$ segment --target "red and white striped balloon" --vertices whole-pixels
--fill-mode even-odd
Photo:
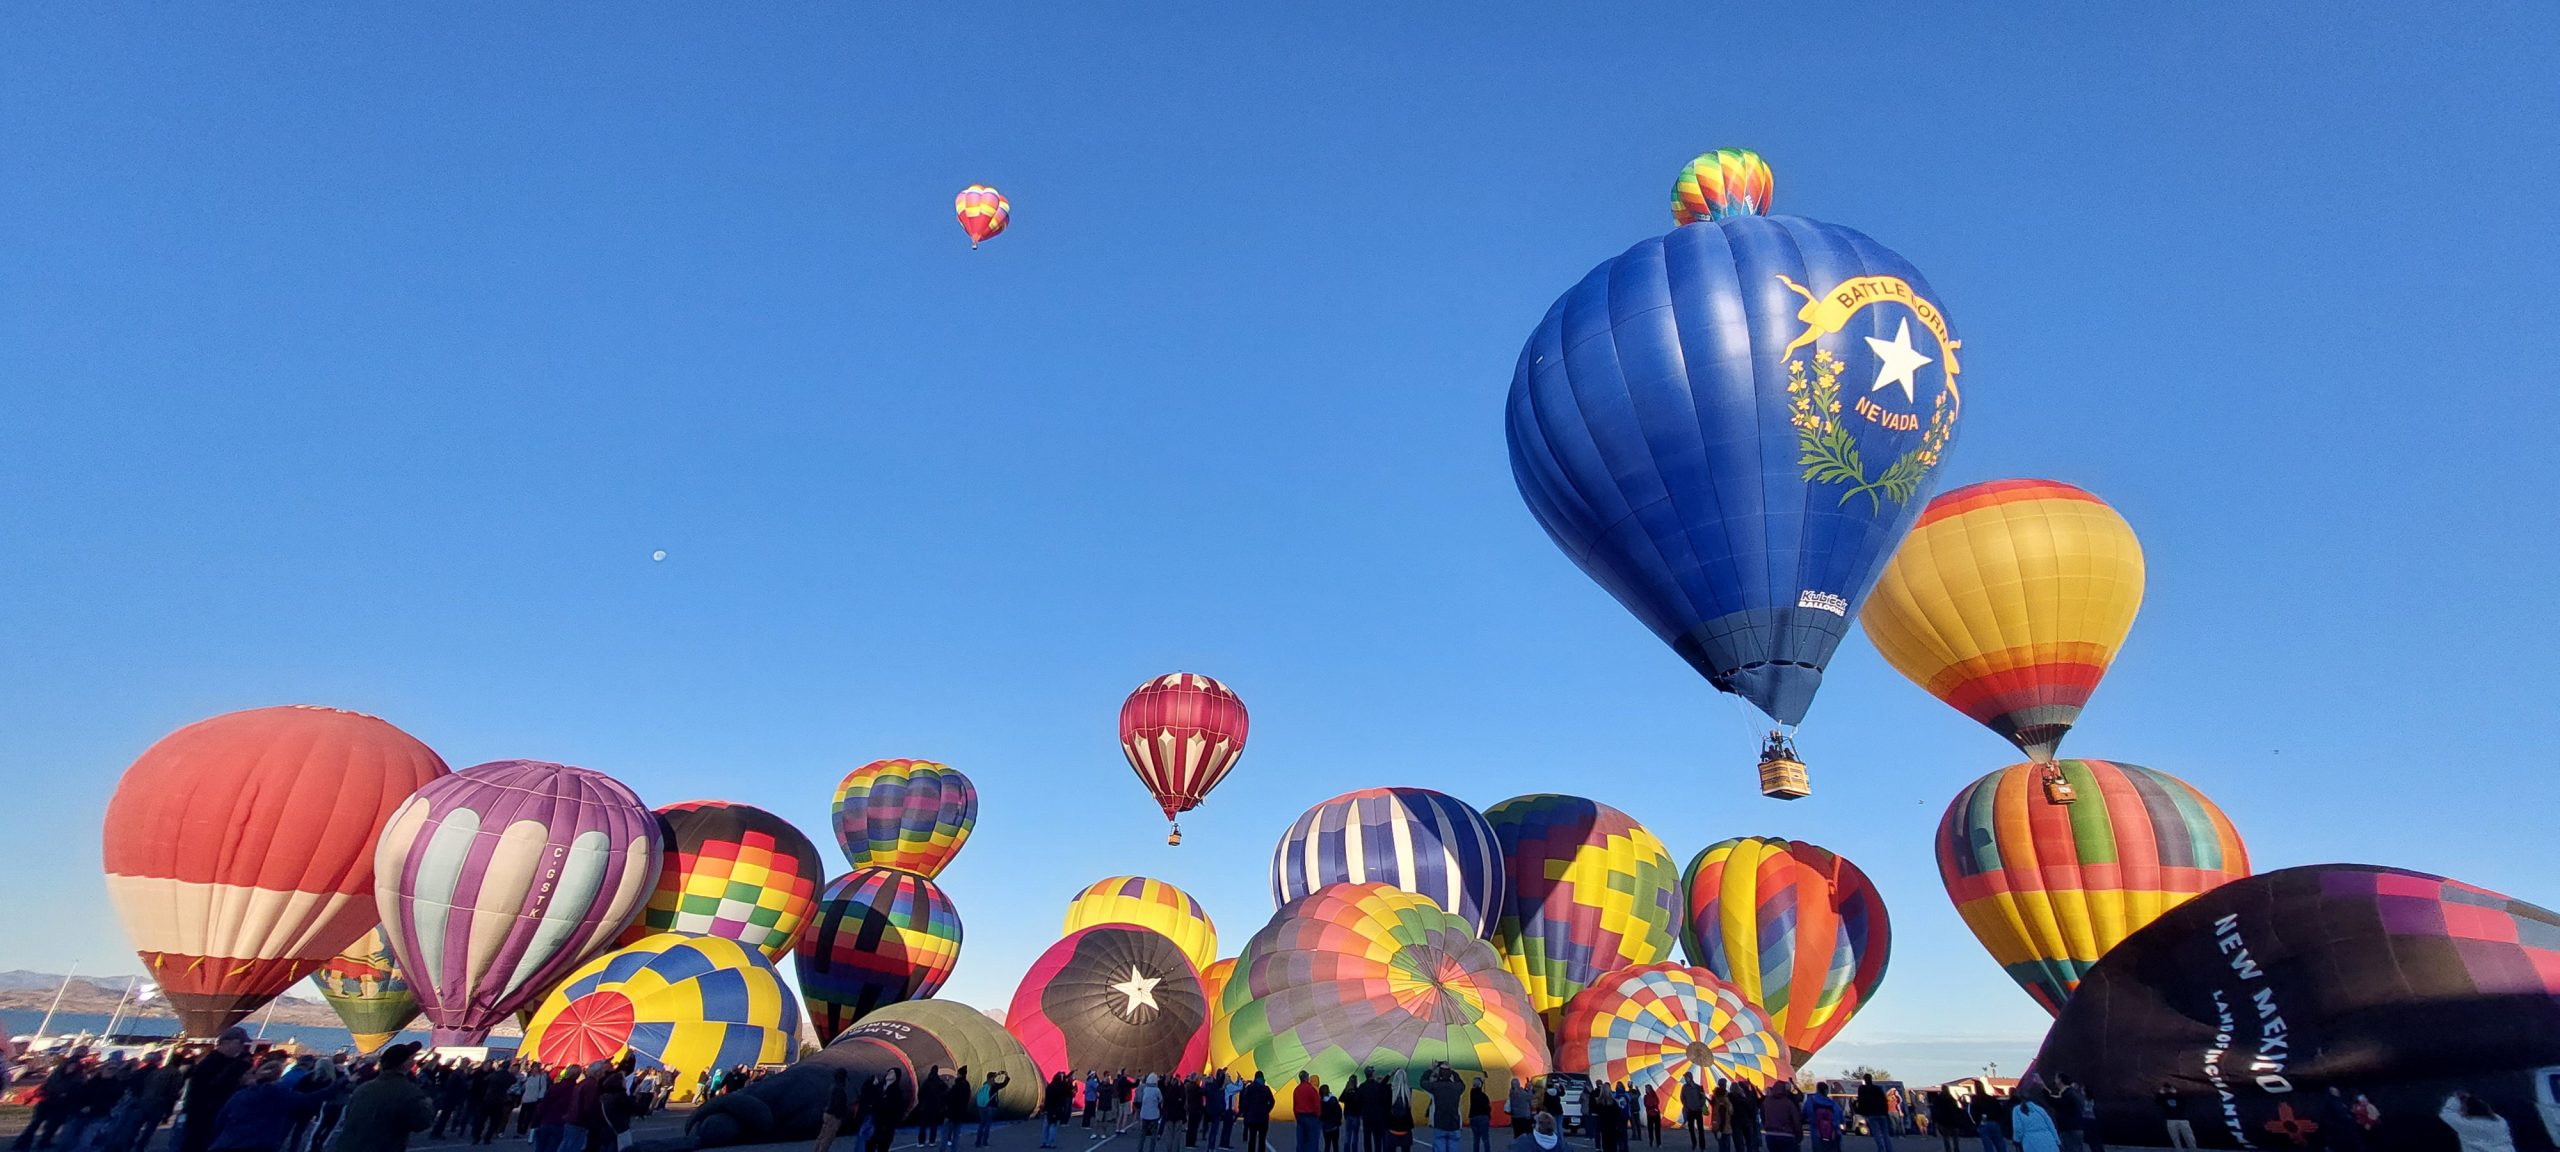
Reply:
[[[1179,672],[1154,678],[1130,693],[1120,713],[1120,741],[1130,765],[1158,802],[1169,821],[1198,805],[1234,765],[1245,745],[1249,724],[1247,711],[1237,694],[1216,679],[1198,674]],[[1180,844],[1180,828],[1175,822],[1167,843]]]

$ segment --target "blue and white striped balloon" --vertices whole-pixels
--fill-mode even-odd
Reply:
[[[1405,786],[1356,790],[1313,806],[1295,821],[1276,847],[1270,876],[1275,906],[1283,906],[1328,884],[1377,882],[1419,894],[1471,924],[1479,935],[1486,934],[1503,903],[1507,883],[1501,847],[1485,817],[1464,802],[1436,791]]]

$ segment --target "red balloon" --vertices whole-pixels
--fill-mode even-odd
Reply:
[[[1199,805],[1236,762],[1244,747],[1249,726],[1248,714],[1238,695],[1221,682],[1203,675],[1179,672],[1149,680],[1129,695],[1120,713],[1120,741],[1129,763],[1161,807],[1168,820]],[[1180,830],[1176,822],[1168,843],[1180,843]]]
[[[155,743],[124,773],[105,815],[103,853],[108,891],[143,961],[191,1036],[209,1037],[241,1019],[371,931],[380,919],[373,899],[375,843],[394,811],[419,787],[450,772],[428,747],[379,718],[324,708],[291,705],[230,713],[185,727]]]

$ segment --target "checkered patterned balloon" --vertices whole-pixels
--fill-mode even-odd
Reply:
[[[911,872],[929,878],[938,875],[968,840],[977,814],[978,796],[967,776],[942,764],[923,760],[891,759],[870,762],[847,775],[836,791],[833,803],[834,832],[852,868],[885,867]]]
[[[816,907],[816,893],[824,867],[815,844],[782,818],[750,805],[718,801],[693,801],[661,807],[657,812],[666,846],[657,886],[638,919],[619,941],[626,945],[656,933],[669,931],[734,939],[755,948],[776,964],[789,953]]]
[[[1485,813],[1503,849],[1508,873],[1507,895],[1491,939],[1552,1029],[1558,1026],[1562,1005],[1600,975],[1619,968],[1670,960],[1681,919],[1677,866],[1657,837],[1620,811],[1581,797],[1534,793],[1504,801]]]
[[[1557,1071],[1587,1074],[1594,1082],[1627,1082],[1636,1092],[1658,1091],[1666,1121],[1679,1123],[1682,1113],[1678,1096],[1686,1078],[1710,1090],[1720,1080],[1746,1080],[1763,1087],[1794,1076],[1786,1047],[1772,1029],[1767,1017],[1737,988],[1705,969],[1662,963],[1625,968],[1605,975],[1567,1003],[1555,1053]]]
[[[952,903],[932,881],[913,873],[884,868],[862,868],[831,881],[820,898],[818,913],[797,946],[799,981],[811,1019],[822,1039],[830,1040],[878,1006],[933,995],[956,966],[963,930]]]
[[[1410,1069],[1416,1079],[1439,1060],[1464,1073],[1482,1072],[1496,1085],[1510,1076],[1534,1077],[1550,1070],[1545,1035],[1525,990],[1469,922],[1415,893],[1382,883],[1331,884],[1286,905],[1245,947],[1215,1006],[1210,1041],[1212,1063],[1240,1076],[1260,1071],[1272,1082],[1287,1084],[1302,1070],[1336,1083],[1365,1067]]]
[[[1218,945],[1217,929],[1197,900],[1184,891],[1164,881],[1138,876],[1113,876],[1089,885],[1069,903],[1061,935],[1070,935],[1082,929],[1105,924],[1124,924],[1150,929],[1166,936],[1181,948],[1196,968],[1205,969],[1215,962]]]
[[[761,952],[727,938],[656,934],[590,961],[547,998],[529,1026],[522,1050],[527,1057],[553,1067],[618,1059],[627,1051],[643,1066],[672,1070],[678,1084],[689,1084],[705,1069],[781,1063],[791,1059],[796,1049],[798,1006],[776,970]]]

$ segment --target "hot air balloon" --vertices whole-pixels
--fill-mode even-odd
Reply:
[[[1549,1072],[1545,1035],[1525,990],[1469,922],[1419,895],[1382,883],[1329,885],[1284,907],[1247,945],[1215,1008],[1210,1054],[1213,1065],[1243,1077],[1261,1071],[1270,1082],[1286,1085],[1302,1070],[1334,1083],[1372,1066],[1383,1076],[1401,1065],[1416,1081],[1439,1060],[1464,1074],[1483,1073],[1496,1085]]]
[[[657,809],[665,852],[656,888],[639,916],[618,941],[625,946],[662,931],[717,936],[746,943],[777,964],[789,952],[816,908],[816,891],[823,878],[823,865],[815,844],[782,818],[752,806],[721,801],[689,801]]]
[[[2326,863],[2236,879],[2172,910],[2125,938],[2088,970],[2044,1041],[2033,1067],[2067,1074],[2083,1085],[2098,1117],[2092,1135],[2112,1145],[2156,1143],[2164,1123],[2154,1096],[2164,1083],[2179,1090],[2199,1142],[2206,1147],[2451,1147],[2456,1141],[2437,1115],[2456,1091],[2468,1092],[2508,1119],[2515,1148],[2553,1147],[2553,1076],[2560,1075],[2560,913],[2461,882],[2396,868]],[[2330,1143],[2330,1091],[2368,1096],[2380,1123],[2355,1142]]]
[[[1653,834],[1618,810],[1580,797],[1536,793],[1504,801],[1485,812],[1507,859],[1507,894],[1491,940],[1552,1030],[1565,1003],[1600,975],[1615,969],[1669,960],[1680,923],[1677,864]]]
[[[2135,765],[2097,760],[2065,759],[2046,765],[2022,763],[1988,774],[1959,792],[1942,818],[1936,841],[1939,870],[1946,890],[1970,929],[2016,982],[2050,1012],[2059,1012],[2089,967],[2119,942],[2171,908],[2250,872],[2246,850],[2230,819],[2202,793],[2171,775]],[[2043,802],[2035,790],[2047,770],[2059,771],[2080,799],[2068,808]]]
[[[1507,891],[1502,850],[1492,828],[1474,808],[1442,793],[1422,788],[1388,787],[1347,792],[1306,810],[1282,837],[1271,862],[1274,906],[1282,906],[1330,883],[1384,882],[1420,894],[1473,924],[1480,936],[1488,931]]]
[[[1773,175],[1764,160],[1754,151],[1739,149],[1720,149],[1700,154],[1683,168],[1676,180],[1671,204],[1676,225],[1767,213],[1773,196]]]
[[[963,936],[961,922],[949,898],[931,881],[915,873],[876,867],[859,869],[831,881],[820,898],[818,913],[798,944],[799,981],[810,1017],[821,1039],[831,1039],[879,1006],[935,994],[956,965]]]
[[[1207,1056],[1207,1009],[1196,970],[1178,946],[1158,932],[1115,924],[1081,930],[1052,945],[1033,964],[1016,991],[1003,1023],[1020,1040],[1044,1080],[1058,1072],[1099,1068],[1168,1071],[1201,1067]]]
[[[2050,480],[2002,480],[1959,487],[1931,501],[1895,554],[1860,617],[1865,630],[1885,659],[1912,681],[2012,742],[2037,763],[2049,762],[2130,630],[2144,590],[2144,562],[2139,543],[2125,521],[2102,500],[2074,486]]]
[[[836,790],[832,812],[837,839],[853,869],[885,866],[930,878],[938,875],[968,840],[977,814],[977,791],[965,775],[938,762],[904,759],[873,761],[849,773]]]
[[[1877,992],[1889,961],[1891,932],[1886,905],[1869,879],[1852,862],[1816,845],[1774,838],[1744,837],[1717,842],[1695,856],[1681,878],[1686,898],[1682,945],[1691,963],[1733,984],[1749,1001],[1760,1006],[1799,1068],[1836,1035]]]
[[[213,1037],[354,944],[373,927],[374,849],[384,825],[414,790],[450,774],[442,759],[420,742],[378,718],[324,708],[289,705],[230,713],[186,726],[155,743],[126,771],[110,801],[104,824],[103,861],[109,895],[154,984],[164,990],[188,1035]]]
[[[545,1001],[524,1036],[523,1055],[552,1067],[618,1060],[627,1053],[642,1067],[672,1070],[678,1084],[691,1085],[704,1070],[784,1063],[796,1055],[799,1008],[780,976],[761,951],[724,937],[659,933],[591,960]]]
[[[1113,876],[1090,885],[1069,903],[1061,934],[1071,934],[1084,928],[1107,924],[1121,924],[1151,929],[1174,941],[1197,968],[1205,968],[1216,960],[1218,938],[1215,926],[1197,900],[1168,882],[1135,876]]]
[[[1200,977],[1203,989],[1204,1002],[1209,1005],[1214,1017],[1225,987],[1235,973],[1240,957],[1227,957],[1216,961],[1202,971]],[[1215,1063],[1213,1054],[1209,1070],[1214,1071]]]
[[[1196,807],[1228,772],[1244,749],[1249,726],[1248,714],[1238,695],[1222,683],[1206,676],[1178,672],[1152,679],[1132,692],[1120,711],[1120,738],[1125,757],[1172,823],[1167,842],[1176,846],[1182,841],[1177,815]]]
[[[1766,199],[1737,214],[1691,222],[1602,264],[1554,304],[1520,353],[1506,411],[1513,476],[1531,511],[1562,550],[1715,687],[1746,700],[1778,725],[1763,746],[1763,793],[1791,799],[1808,791],[1788,734],[1806,715],[1831,656],[1895,545],[1919,512],[1961,413],[1956,340],[1939,298],[1911,264],[1859,232],[1803,218],[1766,215]]]
[[[993,187],[972,183],[955,196],[955,211],[960,224],[971,239],[973,251],[981,243],[1004,231],[1009,224],[1010,202]]]
[[[1680,1088],[1688,1077],[1708,1090],[1725,1081],[1746,1081],[1763,1088],[1794,1075],[1787,1047],[1751,998],[1705,969],[1663,963],[1626,968],[1605,975],[1567,1003],[1555,1048],[1557,1071],[1583,1074],[1600,1083],[1627,1083],[1638,1093],[1657,1092],[1666,1122],[1681,1123]]]
[[[1040,1100],[1042,1077],[1019,1043],[1002,1026],[977,1009],[944,1000],[916,1000],[880,1007],[817,1053],[778,1073],[752,1081],[743,1089],[705,1101],[685,1127],[701,1147],[806,1140],[816,1135],[837,1071],[844,1071],[856,1086],[894,1067],[911,1084],[932,1068],[969,1067],[982,1084],[987,1072],[1004,1072],[1009,1082],[993,1096],[997,1119],[1014,1120],[1033,1114]]]
[[[658,819],[625,785],[599,772],[554,763],[514,760],[482,764],[421,787],[394,815],[376,851],[376,904],[390,948],[409,977],[437,1046],[477,1044],[496,1026],[600,952],[637,916],[656,883],[663,847]]]
[[[323,965],[311,978],[315,988],[350,1031],[356,1050],[370,1055],[388,1044],[420,1014],[417,999],[399,970],[378,927]]]

